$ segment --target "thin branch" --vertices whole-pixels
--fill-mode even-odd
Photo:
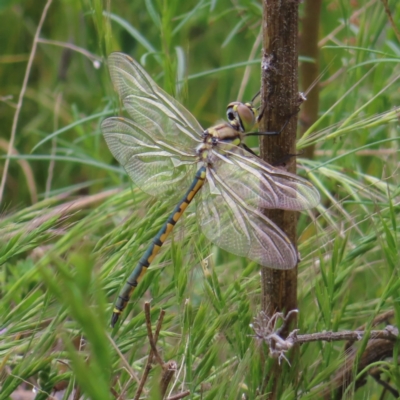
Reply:
[[[330,34],[326,36],[318,42],[319,47],[321,47],[325,45],[329,40],[334,41],[335,36],[342,30],[346,28],[348,26],[347,23],[349,21],[343,21],[340,25],[335,28]],[[366,4],[362,7],[353,13],[348,20],[352,21],[358,18],[362,13],[366,12],[366,10],[377,2],[377,0],[371,0]]]
[[[56,160],[55,158],[57,149],[57,139],[58,138],[54,137],[51,142],[51,159],[49,163],[48,170],[48,176],[46,181],[45,198],[47,199],[51,190],[51,187],[53,179]],[[63,96],[63,92],[59,92],[56,98],[54,112],[54,116],[53,127],[54,131],[58,131],[58,122],[59,114]]]
[[[162,375],[160,381],[160,392],[161,398],[164,398],[166,392],[170,383],[174,376],[178,368],[178,366],[176,362],[172,360],[167,363],[166,362],[163,366],[163,370]]]
[[[178,368],[178,366],[176,362],[172,360],[166,363],[162,359],[157,349],[156,345],[165,313],[162,309],[157,323],[155,335],[153,336],[151,324],[150,306],[150,302],[145,302],[144,307],[147,331],[150,345],[151,349],[149,355],[148,361],[146,365],[145,372],[142,378],[137,392],[135,396],[135,400],[139,398],[140,395],[148,376],[153,358],[156,358],[157,362],[158,362],[162,369],[162,373],[160,381],[160,398],[164,398],[166,392],[170,383],[174,376],[174,375]]]
[[[393,318],[394,316],[394,310],[390,310],[386,312],[378,315],[368,324],[364,324],[360,326],[355,329],[357,331],[363,331],[368,327],[375,327],[380,324],[384,323],[388,325],[389,325],[389,320]],[[345,344],[344,350],[347,351],[350,349],[354,342],[354,340],[352,341],[350,340],[349,342]]]
[[[176,395],[168,397],[167,400],[178,400],[188,396],[189,394],[190,396],[190,391],[188,390],[183,392],[182,392]]]
[[[152,349],[151,348],[148,358],[144,371],[134,398],[134,400],[138,400],[139,399],[144,387],[145,383],[152,368],[153,359],[154,357],[154,353]],[[157,323],[155,332],[154,337],[155,342],[157,343],[160,331],[161,331],[162,323],[165,315],[165,311],[161,309],[160,314]],[[149,303],[147,301],[145,304],[145,311],[146,309],[146,304],[148,305],[147,307],[149,307]]]
[[[145,302],[144,306],[146,323],[147,332],[150,345],[152,351],[154,356],[162,368],[164,364],[165,364],[158,352],[156,345],[156,341],[153,335],[152,330],[151,323],[150,308],[150,304],[149,302]]]
[[[299,344],[316,341],[324,341],[328,342],[348,340],[354,341],[358,341],[362,339],[367,334],[370,340],[377,339],[383,339],[392,341],[396,341],[400,339],[398,330],[395,326],[388,325],[385,329],[381,330],[363,331],[353,331],[349,330],[337,332],[328,331],[328,332],[309,334],[300,335],[296,335],[292,342]]]
[[[133,377],[136,381],[138,383],[140,382],[135,371],[134,371],[129,363],[123,355],[111,336],[107,333],[107,336],[112,346],[119,356],[122,361],[124,365],[124,366],[129,373],[131,377]]]
[[[40,43],[58,46],[72,50],[81,54],[88,58],[94,63],[97,65],[102,62],[102,58],[90,52],[83,48],[77,46],[71,43],[63,42],[59,41],[40,38],[38,40],[39,44]]]
[[[395,398],[399,398],[400,396],[400,392],[394,388],[385,381],[380,378],[380,375],[382,371],[378,368],[374,368],[373,371],[371,371],[369,375],[379,384],[384,387],[386,391],[390,392],[394,397]]]
[[[385,11],[388,17],[388,19],[396,36],[397,36],[398,41],[400,42],[400,32],[396,25],[396,24],[393,18],[392,13],[389,7],[388,2],[387,0],[381,0],[382,4],[384,5]]]
[[[7,155],[4,166],[3,173],[0,185],[0,204],[2,203],[4,191],[5,186],[10,162],[10,157],[14,147],[17,125],[20,113],[22,108],[23,100],[26,91],[29,78],[33,62],[36,52],[39,36],[49,8],[53,0],[48,0],[44,8],[35,34],[31,52],[29,58],[21,90],[20,92],[16,110],[14,116],[13,121],[8,148]]]
[[[28,161],[23,159],[18,160],[18,157],[16,157],[17,161],[17,164],[19,164],[25,176],[26,181],[30,195],[32,204],[36,203],[38,198],[37,194],[37,190],[35,182],[34,175],[33,171]],[[5,139],[0,139],[0,148],[7,152],[7,148],[9,151],[9,144]],[[11,154],[17,156],[19,155],[18,151],[12,147]]]
[[[297,313],[297,310],[293,310],[285,316],[281,313],[276,313],[270,317],[264,312],[260,313],[251,326],[255,333],[256,338],[264,341],[268,346],[272,357],[278,358],[280,362],[284,358],[287,362],[286,353],[296,344],[300,344],[317,341],[324,341],[328,342],[339,341],[358,341],[366,336],[371,340],[381,340],[393,342],[399,341],[400,337],[398,328],[389,324],[382,330],[362,330],[331,332],[333,331],[318,333],[298,335],[298,329],[292,330],[285,339],[281,336],[281,332],[286,330],[290,320],[292,313]],[[282,326],[277,329],[277,323],[282,319]]]
[[[379,157],[388,156],[394,155],[398,153],[398,149],[369,149],[357,151],[353,153],[354,155],[359,156],[375,156]],[[329,157],[335,154],[336,155],[341,155],[346,154],[349,152],[346,150],[340,150],[335,152],[332,150],[316,150],[314,155],[320,156],[324,156]]]

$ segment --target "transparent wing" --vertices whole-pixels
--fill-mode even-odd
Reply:
[[[191,113],[187,110],[178,102],[159,87],[137,62],[125,54],[121,53],[112,53],[108,59],[108,64],[112,81],[122,100],[129,114],[136,123],[142,125],[143,119],[147,129],[153,132],[156,141],[162,141],[171,146],[178,146],[182,149],[188,151],[195,148],[201,139],[203,129]]]
[[[190,182],[195,171],[191,164],[195,163],[195,150],[201,139],[202,129],[195,118],[179,103],[160,88],[156,84],[138,63],[123,53],[112,53],[107,61],[113,83],[130,115],[133,120],[122,118],[108,118],[102,124],[103,133],[111,152],[124,168],[133,181],[146,193],[157,196],[163,194],[177,198]]]
[[[311,208],[318,204],[320,197],[318,191],[306,180],[298,176],[268,165],[262,160],[239,147],[220,142],[211,155],[206,184],[202,191],[198,207],[199,222],[205,235],[218,246],[238,255],[245,256],[265,266],[278,269],[287,269],[292,268],[296,265],[298,256],[296,250],[282,230],[260,212],[260,208],[296,210],[303,210]]]
[[[195,173],[196,161],[194,150],[190,153],[182,151],[177,148],[173,149],[164,142],[156,141],[149,122],[140,125],[128,119],[113,117],[103,121],[102,130],[109,149],[117,160],[124,168],[132,180],[145,192],[154,196],[161,195],[176,199],[184,193],[192,180]]]
[[[242,148],[232,145],[223,143],[219,143],[216,149],[213,153],[213,158],[212,162],[219,179],[223,181],[232,192],[248,205],[254,208],[281,209],[299,211],[306,210],[314,207],[320,202],[320,196],[318,191],[311,183],[297,175],[288,172],[278,168],[273,167],[254,155]]]
[[[258,210],[247,205],[220,180],[213,167],[207,170],[207,182],[200,192],[197,204],[197,211],[198,221],[206,237],[218,246],[234,254],[252,259],[261,265],[277,269],[290,269],[296,265],[298,256],[296,250],[284,233]]]

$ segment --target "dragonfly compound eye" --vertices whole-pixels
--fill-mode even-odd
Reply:
[[[251,130],[254,126],[256,122],[256,117],[253,109],[250,104],[247,104],[239,103],[236,107],[239,120],[245,132]]]
[[[234,112],[232,107],[229,107],[227,110],[227,117],[228,121],[232,123],[233,122],[237,120],[237,116],[235,112]]]

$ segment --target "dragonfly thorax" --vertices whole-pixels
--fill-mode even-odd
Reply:
[[[208,164],[213,162],[213,148],[217,146],[222,143],[229,144],[236,146],[240,146],[242,141],[244,137],[244,133],[235,128],[234,126],[229,123],[223,123],[209,128],[203,132],[203,142],[197,147],[196,151],[199,156],[200,161],[202,161]],[[221,152],[221,148],[219,151]]]
[[[253,128],[257,121],[257,111],[251,103],[232,102],[227,107],[227,116],[228,122],[222,123],[207,129],[203,133],[203,142],[197,147],[196,151],[200,160],[208,164],[213,162],[212,149],[220,143],[231,144],[235,146],[240,146],[245,135],[245,132]]]

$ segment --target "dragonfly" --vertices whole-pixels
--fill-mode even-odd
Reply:
[[[164,198],[176,205],[125,283],[114,306],[111,322],[113,328],[129,301],[132,294],[185,210],[195,197],[197,221],[206,238],[219,247],[238,256],[246,257],[265,267],[284,270],[294,268],[300,259],[297,250],[285,233],[263,214],[263,209],[306,210],[316,206],[320,199],[318,190],[305,179],[279,168],[271,166],[256,155],[244,142],[245,137],[251,135],[276,134],[280,132],[250,132],[258,123],[258,111],[252,103],[232,102],[227,107],[227,121],[204,130],[190,112],[175,99],[159,87],[136,60],[123,53],[115,52],[108,57],[108,66],[113,84],[130,118],[120,117],[111,117],[104,120],[101,126],[104,137],[111,152],[137,186],[149,195]]]

